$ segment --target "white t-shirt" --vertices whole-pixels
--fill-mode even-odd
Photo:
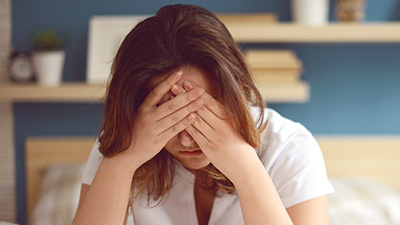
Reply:
[[[262,148],[256,152],[269,174],[278,192],[283,203],[286,208],[316,197],[335,192],[327,177],[324,160],[319,146],[310,132],[300,124],[284,118],[272,109],[266,109],[264,117],[269,121],[267,127],[262,136]],[[166,225],[194,224],[198,223],[194,198],[194,174],[187,170],[179,163],[176,167],[172,188],[162,204],[156,206],[147,204],[147,198],[139,199],[134,202],[132,212],[135,225],[151,225],[155,224]],[[219,190],[218,197],[215,198],[209,221],[209,225],[234,225],[244,224],[238,196],[234,194],[226,194]],[[98,143],[96,142],[90,155],[83,177],[83,183],[91,185],[102,158],[98,150]]]

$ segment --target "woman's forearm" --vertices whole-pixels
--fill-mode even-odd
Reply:
[[[269,175],[259,159],[255,156],[252,160],[246,160],[242,168],[243,175],[239,179],[234,182],[239,198],[244,220],[246,225],[250,225],[257,224],[255,225],[264,224],[273,225],[278,224],[280,225],[293,224],[276,190]]]
[[[135,171],[131,171],[131,168],[127,169],[125,164],[121,162],[119,155],[111,158],[104,158],[88,191],[77,212],[73,223],[74,225],[93,224],[99,225],[106,224],[123,224],[125,217],[128,204],[131,186],[132,178]]]

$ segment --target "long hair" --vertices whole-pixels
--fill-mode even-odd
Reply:
[[[154,77],[171,73],[185,67],[192,67],[197,68],[209,74],[216,83],[218,100],[225,108],[229,118],[246,141],[256,149],[260,146],[260,134],[266,124],[263,117],[264,104],[261,96],[254,83],[245,61],[243,55],[227,29],[217,18],[214,14],[198,6],[177,4],[161,8],[155,15],[144,20],[135,26],[130,33],[126,36],[117,53],[112,66],[111,79],[108,86],[103,113],[104,121],[99,139],[100,145],[100,152],[106,157],[111,157],[127,149],[132,141],[132,128],[140,105],[149,91],[145,88],[150,80]],[[173,165],[172,156],[164,148],[160,153],[137,169],[133,179],[134,193],[141,194],[145,192],[155,200],[162,199],[171,187],[173,176]],[[232,183],[219,171],[214,166],[210,165],[203,169],[213,178],[213,189],[220,189],[231,194],[235,189]],[[259,107],[260,115],[255,121],[250,111],[250,105]]]

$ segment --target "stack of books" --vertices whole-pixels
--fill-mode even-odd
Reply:
[[[248,50],[246,53],[247,62],[254,77],[258,85],[267,84],[292,84],[300,82],[303,69],[303,64],[301,60],[297,58],[296,54],[290,50]]]

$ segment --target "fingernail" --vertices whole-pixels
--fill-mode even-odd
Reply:
[[[194,89],[193,88],[193,86],[190,82],[186,81],[184,83],[184,87],[188,90]]]
[[[177,80],[178,79],[182,77],[183,72],[181,71],[180,71],[176,73],[175,72],[174,76]]]
[[[201,96],[204,92],[204,90],[205,89],[201,88],[197,90],[196,89],[195,93],[197,96]]]
[[[178,86],[175,84],[171,87],[171,91],[176,95],[179,94],[180,91]]]
[[[193,114],[189,114],[187,117],[188,120],[190,120],[194,119],[195,116]]]

